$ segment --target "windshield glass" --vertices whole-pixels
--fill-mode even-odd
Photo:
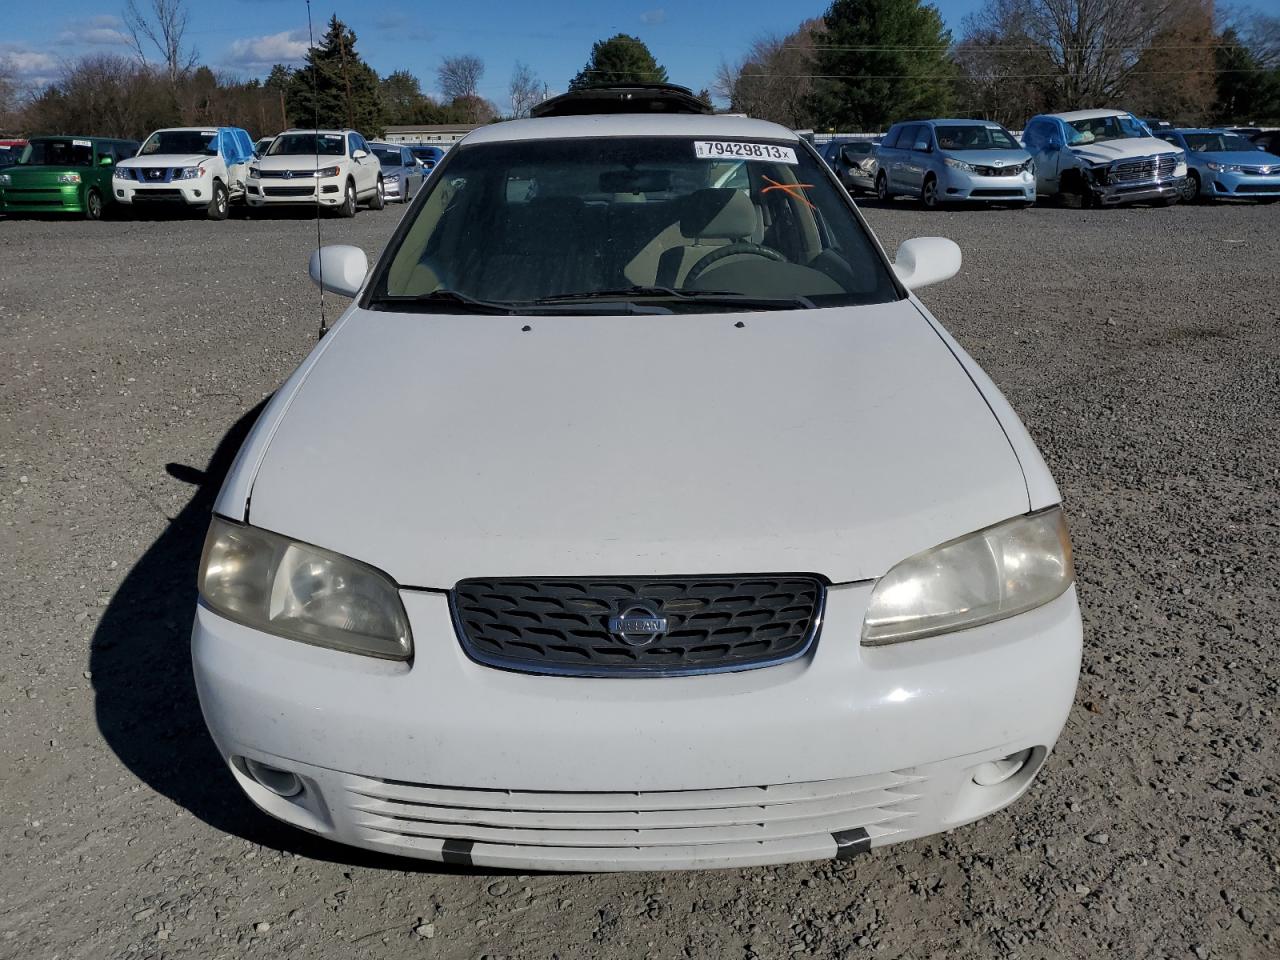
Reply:
[[[93,148],[91,140],[67,138],[68,139],[34,140],[25,146],[17,156],[16,163],[20,165],[37,166],[88,167],[93,165]]]
[[[1013,137],[1001,127],[994,125],[965,124],[967,125],[945,125],[935,127],[935,134],[939,149],[955,151],[1005,149],[1022,149]]]
[[[1067,122],[1068,128],[1074,132],[1071,137],[1070,145],[1076,145],[1127,138],[1142,138],[1150,136],[1138,120],[1131,115],[1126,114],[1117,116],[1103,116]]]
[[[530,305],[549,298],[593,300],[596,312],[629,312],[601,305],[654,300],[664,310],[745,309],[727,302],[736,296],[793,307],[882,302],[897,299],[896,287],[869,236],[816,157],[795,142],[753,143],[673,137],[639,137],[492,143],[457,148],[440,171],[374,287],[372,306],[434,295],[439,302],[454,294],[505,305]]]
[[[154,133],[148,138],[139,152],[140,156],[155,154],[169,154],[213,156],[217,155],[218,135],[216,130],[162,130]]]
[[[370,150],[379,161],[380,165],[384,167],[397,167],[402,165],[402,151],[398,148],[381,146],[377,145],[370,145]]]
[[[267,156],[298,155],[343,156],[345,152],[344,147],[344,136],[340,134],[323,134],[295,133],[281,135],[275,138],[267,152]]]
[[[1190,133],[1183,135],[1189,149],[1194,152],[1257,152],[1258,145],[1244,137],[1236,134],[1226,133]]]

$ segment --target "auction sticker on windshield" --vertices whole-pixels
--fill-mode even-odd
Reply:
[[[695,141],[695,156],[701,159],[733,159],[762,160],[792,164],[799,163],[793,148],[763,143],[748,143],[732,141]]]

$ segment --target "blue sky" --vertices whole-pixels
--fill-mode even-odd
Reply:
[[[511,69],[517,60],[527,63],[553,91],[563,90],[571,76],[586,63],[592,42],[621,31],[642,37],[674,81],[696,88],[710,85],[718,62],[738,58],[753,38],[762,32],[787,32],[805,18],[822,14],[828,4],[819,0],[780,3],[763,0],[736,0],[731,4],[693,4],[671,0],[546,0],[518,3],[457,0],[447,3],[363,2],[312,0],[317,38],[334,12],[358,34],[357,49],[381,75],[404,67],[422,78],[424,88],[435,93],[435,70],[442,56],[474,52],[486,62],[481,92],[504,108]],[[120,14],[126,0],[41,0],[37,3],[13,1],[0,34],[0,59],[27,81],[35,83],[53,76],[64,59],[91,52],[127,52]],[[243,76],[261,76],[277,61],[298,61],[306,49],[306,9],[304,0],[227,0],[189,3],[189,36],[205,64]],[[938,5],[956,34],[965,15],[981,6],[980,0],[941,0]]]

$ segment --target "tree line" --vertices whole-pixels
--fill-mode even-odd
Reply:
[[[800,128],[876,131],[904,117],[963,115],[992,119],[1016,127],[1038,112],[1113,106],[1185,123],[1280,123],[1280,18],[1255,12],[1215,21],[1213,0],[994,0],[964,21],[959,40],[947,29],[937,7],[919,0],[834,0],[823,17],[803,21],[790,33],[760,35],[739,60],[720,64],[714,88],[733,110]]]

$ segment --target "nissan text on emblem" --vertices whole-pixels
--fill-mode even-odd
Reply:
[[[628,645],[637,647],[649,644],[668,629],[668,619],[659,613],[650,603],[633,603],[624,608],[618,615],[609,617],[607,626],[610,633]]]

